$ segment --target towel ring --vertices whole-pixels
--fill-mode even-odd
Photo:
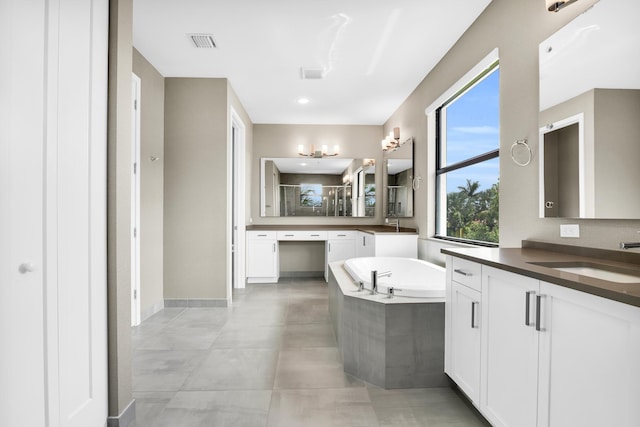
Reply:
[[[529,165],[532,159],[532,151],[526,139],[520,139],[522,140],[517,140],[512,144],[510,152],[512,160],[519,166],[523,167]],[[519,146],[523,146],[527,151],[527,160],[523,162],[517,160],[514,154],[514,149]]]

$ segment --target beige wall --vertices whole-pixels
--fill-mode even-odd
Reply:
[[[163,239],[164,161],[164,77],[134,48],[133,53],[133,72],[141,79],[140,126],[141,145],[140,150],[140,242],[140,294],[142,321],[163,306]],[[151,157],[158,158],[152,162]]]
[[[538,111],[539,107],[538,82],[538,44],[593,4],[595,0],[585,0],[575,3],[558,13],[546,12],[543,0],[493,0],[484,12],[384,125],[384,134],[399,125],[403,134],[412,134],[415,138],[416,176],[427,177],[427,163],[434,160],[427,157],[427,124],[425,109],[492,50],[498,47],[500,59],[500,126],[501,130],[500,187],[500,244],[504,247],[519,247],[522,239],[534,239],[605,248],[616,248],[619,241],[637,238],[636,230],[640,230],[640,220],[625,221],[538,219],[538,158],[535,154],[528,167],[517,166],[509,156],[510,147],[514,140],[527,138],[535,153],[538,149]],[[431,237],[424,227],[433,220],[433,214],[427,211],[427,192],[433,190],[423,181],[416,195],[414,226],[419,227],[421,240]],[[580,224],[581,239],[560,239],[559,225],[567,222]],[[439,260],[439,244],[422,241],[421,256]]]
[[[227,79],[165,78],[164,237],[164,298],[226,298],[225,278],[226,274],[226,231],[227,141]]]
[[[381,203],[377,207],[376,216],[369,218],[346,218],[324,217],[320,218],[310,217],[260,217],[260,158],[265,157],[299,157],[297,153],[298,145],[302,143],[308,151],[312,145],[319,146],[325,144],[332,148],[335,144],[340,146],[340,158],[372,158],[376,160],[376,182],[377,188],[381,188],[382,160],[382,152],[380,148],[380,142],[383,137],[381,126],[369,125],[299,125],[255,124],[253,148],[250,164],[253,174],[251,178],[251,198],[250,211],[253,224],[344,224],[346,220],[350,224],[376,224],[382,221]]]

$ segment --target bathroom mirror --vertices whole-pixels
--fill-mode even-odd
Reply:
[[[540,217],[553,217],[620,219],[640,219],[640,142],[640,34],[637,30],[637,18],[640,14],[640,3],[636,0],[601,0],[539,45],[540,87],[540,130],[539,149],[540,179]]]
[[[375,215],[376,196],[375,185],[375,162],[371,159],[329,158],[317,158],[300,157],[296,158],[261,158],[261,216],[275,217],[282,216],[351,217]]]
[[[413,217],[414,192],[413,190],[414,168],[414,149],[412,141],[408,141],[395,150],[387,152],[385,154],[384,164],[386,176],[386,192],[385,217]]]

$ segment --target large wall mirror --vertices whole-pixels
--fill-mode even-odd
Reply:
[[[540,83],[540,217],[557,217],[619,219],[640,219],[640,103],[640,33],[637,29],[637,20],[640,15],[640,0],[601,0],[539,45]]]
[[[276,217],[304,216],[325,217],[375,217],[376,197],[375,172],[375,161],[370,159],[318,158],[261,158],[261,216]]]
[[[413,189],[414,171],[414,149],[412,141],[408,141],[393,151],[389,151],[385,153],[384,166],[386,177],[386,202],[384,215],[387,217],[413,217],[414,205],[414,193]]]

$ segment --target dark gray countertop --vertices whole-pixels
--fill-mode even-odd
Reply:
[[[573,247],[541,242],[523,241],[523,248],[446,248],[441,250],[442,253],[473,261],[482,264],[584,292],[620,302],[640,307],[640,281],[636,283],[620,283],[603,280],[568,272],[560,271],[530,263],[535,262],[557,262],[561,261],[594,263],[632,271],[640,277],[640,254],[622,251]]]
[[[395,226],[391,225],[248,225],[245,230],[264,231],[284,231],[289,230],[294,231],[329,230],[347,230],[360,231],[375,234],[399,234],[395,230]],[[417,234],[417,230],[412,228],[400,227],[399,232],[401,234]]]

